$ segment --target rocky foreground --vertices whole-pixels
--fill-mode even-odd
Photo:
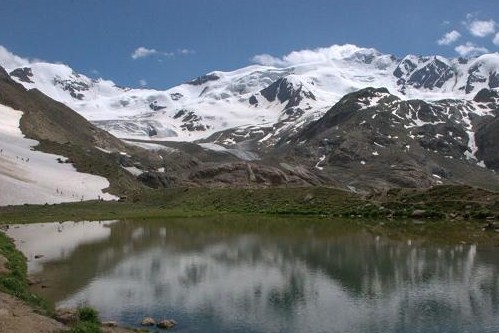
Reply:
[[[26,304],[22,301],[10,295],[0,292],[0,333],[52,333],[69,332],[71,328],[61,323],[54,319],[39,314],[34,311],[32,307]],[[105,327],[103,324],[102,331],[105,333],[127,333],[134,332],[134,330],[117,327]]]

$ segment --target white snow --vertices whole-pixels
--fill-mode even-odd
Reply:
[[[127,140],[126,142],[131,145],[134,145],[148,150],[155,151],[161,151],[161,150],[172,153],[177,151],[177,149],[165,146],[160,144],[154,143],[141,142],[131,141]]]
[[[65,163],[58,163],[57,159],[64,161],[66,157],[36,151],[32,148],[38,145],[37,141],[25,138],[18,126],[23,113],[6,106],[0,104],[0,205],[40,204],[49,203],[56,203],[96,199],[113,200],[118,198],[114,196],[101,191],[108,187],[109,183],[105,178],[88,174],[77,172],[71,164]]]
[[[315,168],[317,168],[319,170],[323,170],[323,167],[319,165],[326,159],[326,155],[322,155],[319,159],[315,166]]]
[[[126,170],[130,173],[135,176],[138,176],[144,173],[144,171],[136,167],[124,167],[122,168]]]
[[[220,145],[215,144],[211,143],[200,143],[198,145],[205,149],[214,151],[218,152],[222,152],[231,154],[242,160],[247,161],[259,160],[261,158],[256,153],[242,149],[234,148],[226,148]]]

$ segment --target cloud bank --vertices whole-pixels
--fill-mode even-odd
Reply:
[[[494,36],[493,43],[498,46],[499,46],[499,32],[497,34],[496,32],[495,38]]]
[[[354,45],[348,44],[343,45],[334,45],[327,48],[318,48],[311,50],[306,50],[294,51],[280,58],[267,54],[262,54],[254,56],[251,60],[254,63],[267,66],[286,67],[304,64],[328,62],[332,60],[337,60],[346,59],[356,55],[380,53],[374,49],[370,49],[360,48]]]
[[[489,52],[488,48],[478,46],[470,42],[455,47],[455,51],[461,56],[463,57],[474,56],[482,54]]]
[[[458,31],[454,30],[453,31],[446,33],[442,38],[437,41],[438,45],[448,45],[453,43],[458,40],[461,36],[461,35]]]
[[[20,56],[15,55],[9,51],[4,47],[0,45],[0,65],[9,70],[20,67],[27,66],[31,63],[31,61],[27,59],[19,57]]]
[[[495,32],[496,28],[496,23],[495,21],[491,19],[492,20],[472,20],[468,22],[467,22],[466,26],[468,30],[473,36],[482,38],[492,34]]]
[[[141,46],[134,50],[132,54],[131,55],[132,59],[137,60],[135,59],[145,58],[154,55],[159,54],[159,52],[155,49],[150,49]]]
[[[195,54],[195,51],[190,49],[177,49],[176,52],[161,52],[153,48],[148,48],[141,46],[134,50],[131,55],[131,58],[135,60],[143,58],[145,58],[153,56],[157,56],[172,57],[176,55],[183,56]]]

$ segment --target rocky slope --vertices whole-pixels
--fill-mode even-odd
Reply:
[[[499,145],[493,130],[497,124],[497,114],[499,107],[497,93],[485,89],[479,92],[474,100],[446,100],[427,102],[420,100],[403,100],[389,93],[387,89],[366,88],[357,92],[346,95],[321,118],[298,132],[282,139],[279,143],[277,150],[284,160],[290,160],[312,166],[351,188],[424,187],[446,183],[461,183],[498,189],[499,179],[496,174]]]

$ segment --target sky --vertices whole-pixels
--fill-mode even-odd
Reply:
[[[215,70],[228,71],[254,64],[283,65],[298,51],[303,55],[324,50],[332,45],[352,44],[401,57],[408,54],[423,55],[442,55],[448,57],[469,56],[499,51],[499,0],[258,0],[28,0],[3,0],[0,9],[0,45],[16,55],[26,58],[67,64],[76,71],[93,78],[102,78],[114,81],[118,86],[166,89]]]

